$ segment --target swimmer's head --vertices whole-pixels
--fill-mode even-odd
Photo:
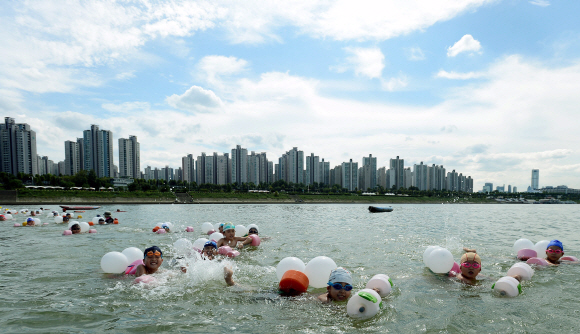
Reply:
[[[253,234],[257,235],[259,234],[258,229],[257,227],[253,226],[249,229],[248,234],[248,235],[252,235]]]
[[[471,280],[475,279],[477,275],[481,272],[481,260],[478,254],[471,252],[463,254],[460,260],[461,275],[466,278]]]
[[[68,216],[64,216],[66,217],[63,217],[63,222],[65,222],[69,221],[69,217]]]
[[[551,240],[549,244],[547,245],[546,254],[546,258],[549,262],[553,263],[557,263],[564,254],[563,245],[561,241],[554,239],[556,240]]]
[[[212,247],[215,249],[217,249],[217,245],[215,241],[211,240],[213,241],[207,241],[204,245],[204,250],[209,247],[211,248]]]
[[[336,301],[345,301],[350,297],[352,288],[352,277],[350,272],[342,267],[339,267],[331,271],[328,284],[327,290],[329,298]]]
[[[35,224],[35,222],[33,218],[28,218],[26,224],[27,222],[27,226],[34,226]]]
[[[548,245],[547,244],[547,249],[553,246],[559,247],[563,252],[563,249],[564,251],[562,242],[556,239],[553,240],[552,239]]]
[[[224,237],[230,239],[235,237],[235,226],[231,223],[226,223],[223,228],[223,231]]]
[[[6,219],[7,218],[3,215],[0,215],[0,221],[5,221]]]
[[[235,226],[231,223],[227,223],[223,225],[223,229],[224,231],[231,230],[235,230]]]
[[[101,224],[105,224],[105,219],[101,217],[100,219],[99,217],[98,223]]]
[[[72,232],[72,234],[79,234],[81,233],[81,229],[79,224],[73,224],[70,229]]]
[[[153,272],[155,272],[161,265],[163,261],[163,257],[162,252],[160,248],[156,246],[152,246],[144,250],[144,258],[143,262],[145,267]]]
[[[163,254],[161,250],[158,246],[152,246],[144,250],[144,258],[146,258],[149,256],[159,256],[162,258]]]
[[[68,216],[72,216],[71,215],[70,213],[66,213],[67,218]]]

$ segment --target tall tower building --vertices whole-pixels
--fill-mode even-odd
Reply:
[[[531,180],[531,188],[535,190],[540,189],[539,186],[539,169],[532,169]]]
[[[188,181],[186,182],[191,183],[196,182],[195,163],[195,159],[194,159],[192,154],[188,154],[187,156],[183,157],[182,158],[183,181]]]
[[[377,187],[377,162],[376,157],[373,157],[372,154],[369,154],[369,157],[363,157],[362,163],[363,167],[369,166],[367,168],[363,168],[364,174],[364,181],[365,179],[364,189],[366,190],[367,188],[374,189]]]
[[[140,145],[138,141],[136,136],[129,136],[129,139],[121,138],[118,140],[119,144],[119,176],[122,177],[140,178]]]
[[[304,183],[304,155],[303,151],[299,151],[295,146],[293,149],[283,154],[281,158],[279,158],[279,170],[281,175],[280,179],[290,183]]]
[[[427,165],[425,165],[421,161],[419,165],[415,164],[414,167],[413,178],[414,176],[414,186],[418,188],[420,190],[427,190],[428,184],[428,174]]]
[[[341,172],[342,170],[342,187],[348,189],[349,191],[353,191],[358,188],[358,162],[353,162],[351,158],[348,162],[343,162]]]
[[[80,171],[81,169],[80,151],[78,142],[72,141],[65,141],[65,152],[64,171],[60,171],[64,175],[74,175]]]
[[[83,131],[84,161],[84,170],[94,170],[98,178],[99,177],[113,177],[114,170],[113,165],[113,136],[111,131],[107,130],[100,130],[98,125],[91,125],[91,129]]]
[[[320,178],[321,174],[320,168],[321,168],[319,159],[320,160],[319,156],[315,156],[312,152],[311,155],[306,157],[306,177],[304,181],[305,184],[311,185],[315,182],[317,183],[321,182]]]
[[[395,186],[396,189],[401,189],[399,188],[404,187],[404,159],[400,159],[398,155],[395,159],[390,159],[390,179],[391,177],[390,183]]]
[[[248,177],[247,164],[248,156],[247,149],[241,147],[241,145],[237,145],[231,152],[231,183],[235,183],[239,185],[248,182]]]
[[[34,175],[38,174],[38,157],[36,147],[36,133],[32,130],[28,124],[16,124],[14,119],[6,116],[4,124],[0,124],[0,171],[16,175],[21,172],[27,174]]]

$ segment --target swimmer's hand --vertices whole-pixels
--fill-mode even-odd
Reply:
[[[182,273],[186,273],[187,271],[187,267],[181,267],[181,271]]]
[[[245,246],[244,245],[243,243],[238,243],[237,248],[241,249]]]
[[[512,275],[511,277],[515,278],[516,279],[520,282],[522,281],[522,276],[520,275]]]
[[[476,253],[476,249],[472,249],[465,247],[463,247],[463,250],[466,252]]]

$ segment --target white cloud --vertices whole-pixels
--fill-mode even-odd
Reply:
[[[454,57],[463,52],[473,52],[480,53],[481,47],[480,42],[474,39],[471,34],[466,34],[457,42],[453,46],[448,48],[447,55],[449,57]]]
[[[115,76],[116,79],[121,81],[133,78],[135,77],[134,71],[127,71],[129,72],[124,72],[120,73]]]
[[[531,0],[530,3],[537,6],[546,7],[550,5],[550,2],[546,0]]]
[[[404,75],[402,74],[397,77],[393,77],[388,80],[383,80],[382,83],[382,89],[390,92],[399,90],[407,86],[408,84],[408,78]]]
[[[174,108],[197,112],[206,112],[214,108],[220,107],[222,103],[221,99],[211,90],[206,90],[198,86],[193,86],[181,95],[174,94],[166,99],[167,103]]]
[[[221,76],[227,76],[241,73],[247,69],[248,64],[246,60],[237,58],[232,56],[228,57],[215,55],[207,56],[201,59],[197,65],[197,68],[203,78],[210,83],[218,83]]]
[[[138,110],[146,110],[150,109],[150,104],[147,102],[141,102],[137,101],[135,102],[125,102],[120,104],[106,103],[102,104],[102,108],[104,109],[112,112],[125,113]]]
[[[351,66],[357,76],[364,76],[370,78],[380,78],[385,65],[384,61],[385,57],[380,48],[375,47],[373,48],[350,48],[345,48],[345,50],[352,55],[347,58],[350,68]]]
[[[481,72],[476,72],[460,73],[452,71],[453,72],[448,72],[444,70],[440,70],[436,75],[436,77],[440,78],[453,79],[458,79],[463,80],[479,78],[483,77],[485,74]]]
[[[425,60],[426,58],[421,48],[417,47],[413,47],[408,50],[409,54],[409,60],[416,61]]]

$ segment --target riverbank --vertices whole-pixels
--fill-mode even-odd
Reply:
[[[222,193],[194,192],[185,193],[155,192],[107,192],[25,190],[16,192],[4,192],[0,197],[1,204],[58,204],[144,204],[274,204],[367,204],[374,205],[411,204],[497,204],[494,199],[464,197],[390,196],[379,195],[373,196],[365,196],[354,194],[308,194],[292,195],[285,193]]]

